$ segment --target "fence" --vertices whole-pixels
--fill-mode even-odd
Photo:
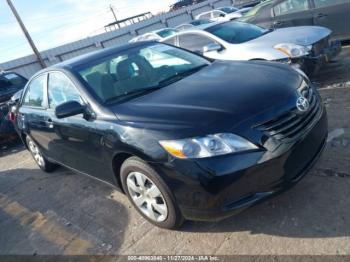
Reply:
[[[235,3],[242,5],[244,3],[250,1],[244,0],[210,0],[204,2],[161,15],[153,17],[147,20],[110,32],[105,33],[77,41],[54,48],[41,52],[44,61],[49,66],[60,62],[86,53],[113,46],[122,44],[127,42],[132,38],[136,36],[150,31],[167,27],[173,27],[193,19],[197,15],[205,11],[211,10],[221,6],[231,5]],[[41,67],[34,55],[30,55],[25,57],[24,57],[0,64],[0,69],[14,71],[28,78],[41,69]]]

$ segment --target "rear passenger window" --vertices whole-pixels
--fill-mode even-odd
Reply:
[[[315,8],[320,8],[328,6],[341,4],[346,3],[350,3],[350,0],[314,0],[315,6]]]
[[[215,41],[205,36],[200,35],[196,34],[185,34],[179,36],[179,43],[181,48],[187,49],[193,52],[202,53],[203,51],[203,47],[210,44],[216,43]]]
[[[80,103],[82,103],[82,101],[78,92],[72,82],[62,73],[55,72],[49,74],[48,91],[48,96],[49,106],[50,108],[54,108],[59,105],[65,102],[72,101],[76,101]]]
[[[304,11],[309,9],[309,5],[308,0],[287,0],[285,1],[280,3],[275,6],[274,5],[274,10],[275,16],[285,15],[287,14]]]
[[[27,91],[25,95],[23,105],[26,106],[42,108],[44,107],[44,90],[46,79],[46,75],[42,75],[32,80],[28,87]]]

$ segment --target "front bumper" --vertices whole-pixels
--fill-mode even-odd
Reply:
[[[298,182],[316,162],[321,154],[325,145],[327,136],[327,117],[324,109],[320,118],[311,130],[302,138],[296,142],[288,144],[282,144],[276,151],[254,152],[242,154],[236,154],[198,160],[197,162],[180,160],[176,159],[166,165],[156,166],[157,171],[162,173],[176,200],[184,217],[190,220],[199,220],[212,221],[223,219],[239,212],[271,196],[279,193],[289,188]]]
[[[329,62],[334,58],[339,55],[342,50],[341,42],[339,41],[334,41],[330,43],[329,47],[325,48],[317,55],[311,54],[307,56],[301,58],[293,59],[292,62],[292,66],[297,67],[298,67],[303,70],[303,71],[309,75],[312,75],[318,72],[322,66],[323,66]]]

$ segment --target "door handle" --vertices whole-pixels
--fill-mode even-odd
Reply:
[[[54,127],[54,123],[53,123],[52,119],[48,119],[46,122],[46,126],[51,129]]]
[[[319,13],[318,15],[317,13],[317,18],[323,18],[327,16],[327,15],[323,13]]]

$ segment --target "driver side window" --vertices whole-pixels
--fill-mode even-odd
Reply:
[[[278,4],[273,8],[274,10],[275,16],[279,16],[297,12],[305,11],[309,9],[309,5],[308,0],[287,0]]]
[[[53,72],[49,74],[48,89],[48,96],[49,108],[55,108],[59,105],[65,102],[72,101],[76,101],[82,104],[82,100],[76,88],[70,80],[63,73],[57,72]]]

